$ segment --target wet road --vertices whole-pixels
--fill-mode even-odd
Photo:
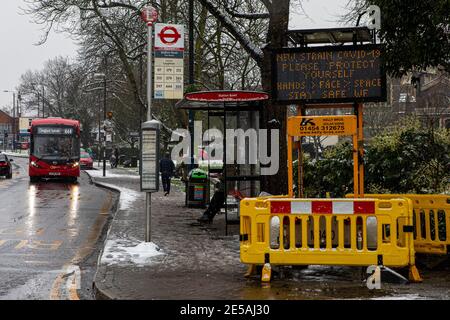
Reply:
[[[0,179],[0,299],[92,299],[91,288],[102,237],[116,199],[112,192],[94,187],[86,174],[82,173],[78,183],[72,184],[60,181],[30,183],[27,173],[28,158],[14,158],[13,180]]]

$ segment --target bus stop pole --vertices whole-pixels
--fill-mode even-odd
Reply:
[[[148,104],[147,111],[147,122],[152,120],[151,110],[152,96],[152,28],[153,22],[147,22],[148,29],[148,33],[147,52],[148,50],[147,59],[147,100]],[[147,191],[146,194],[146,229],[145,242],[151,242],[151,193]]]
[[[151,240],[151,194],[150,192],[146,192],[146,231],[145,242],[150,242]]]

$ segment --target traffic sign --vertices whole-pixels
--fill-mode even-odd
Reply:
[[[166,24],[159,23],[155,25],[155,35],[156,33],[155,42],[155,50],[169,50],[184,51],[184,25]]]
[[[130,132],[129,135],[129,137],[139,137],[140,135],[140,133],[138,132]]]
[[[155,25],[155,60],[154,83],[154,99],[182,99],[184,91],[184,25],[163,24],[159,23]]]
[[[147,24],[151,26],[157,19],[158,17],[158,13],[156,9],[154,7],[150,6],[147,6],[143,8],[141,12],[141,17]]]
[[[179,40],[181,36],[176,28],[172,26],[165,26],[158,35],[161,39],[162,43],[166,44],[167,45],[171,45],[175,43]]]

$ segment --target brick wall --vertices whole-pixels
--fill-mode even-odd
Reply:
[[[11,117],[6,113],[0,110],[0,133],[3,133],[5,129],[8,130],[8,133],[12,133],[13,119],[12,117]]]

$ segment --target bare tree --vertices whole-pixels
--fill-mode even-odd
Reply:
[[[82,138],[82,142],[87,145],[91,144],[90,129],[93,124],[92,120],[95,116],[96,112],[91,96],[85,94],[83,89],[86,84],[87,78],[87,71],[82,64],[72,63],[66,58],[61,57],[57,57],[47,61],[44,65],[43,69],[39,71],[28,71],[21,76],[20,83],[18,89],[21,93],[23,110],[37,113],[39,108],[39,116],[54,116],[68,118],[75,118],[80,120],[83,127]]]
[[[253,59],[260,69],[262,89],[270,94],[272,90],[271,83],[272,78],[271,49],[283,47],[287,45],[286,33],[288,29],[290,6],[295,1],[285,0],[272,1],[268,0],[252,1],[253,6],[246,7],[247,11],[237,11],[243,6],[232,6],[238,1],[212,0],[198,0],[221,24],[239,43],[249,56]],[[286,107],[277,105],[275,101],[270,101],[266,107],[262,110],[260,120],[260,127],[267,128],[274,124],[276,128],[282,132],[286,132]],[[287,179],[287,167],[282,165],[277,175],[264,177],[261,188],[266,191],[279,194],[287,192],[287,186],[285,182]],[[248,36],[242,26],[242,21],[248,21],[257,20],[264,21],[267,26],[265,31],[264,42],[258,42]],[[286,163],[287,159],[286,148],[286,139],[284,134],[280,134],[279,150],[280,164]],[[277,152],[275,149],[271,152]]]

